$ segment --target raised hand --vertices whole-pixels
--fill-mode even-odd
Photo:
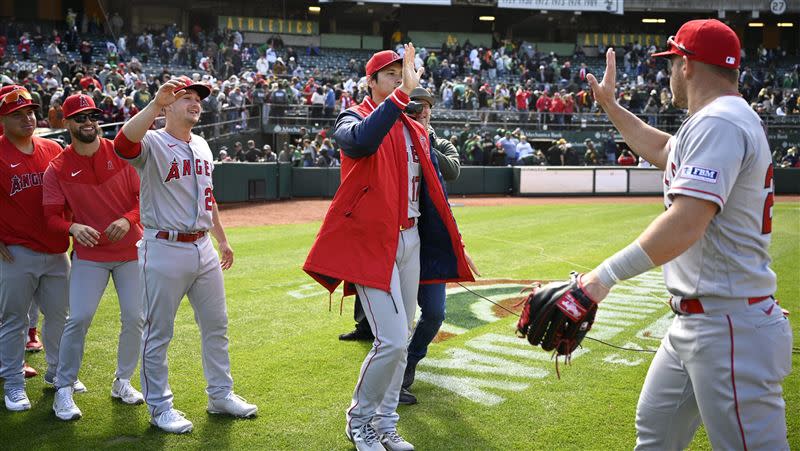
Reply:
[[[608,48],[606,55],[606,69],[602,81],[598,82],[596,78],[593,74],[588,74],[587,79],[593,93],[593,95],[599,106],[603,108],[616,102],[616,67],[615,52],[613,48]]]
[[[161,85],[155,96],[154,101],[159,107],[165,107],[173,103],[187,94],[187,90],[182,90],[185,85],[183,82],[177,79],[173,79],[168,81]]]
[[[408,44],[404,44],[404,50],[402,74],[402,83],[399,88],[406,94],[410,94],[413,89],[419,86],[419,82],[424,72],[424,66],[417,69],[415,69],[415,47],[410,41]]]

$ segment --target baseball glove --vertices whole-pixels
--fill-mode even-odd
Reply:
[[[579,345],[590,329],[594,321],[597,309],[597,305],[582,289],[579,282],[580,274],[573,272],[569,281],[553,282],[543,286],[534,287],[532,292],[525,301],[520,318],[517,324],[517,335],[525,338],[534,346],[540,346],[546,351],[555,351],[556,355],[569,357]]]

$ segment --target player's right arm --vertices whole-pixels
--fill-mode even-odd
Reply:
[[[613,48],[608,48],[606,55],[606,70],[602,81],[598,82],[594,74],[588,74],[587,78],[595,99],[606,113],[625,141],[632,150],[663,171],[666,167],[669,151],[668,141],[672,136],[648,125],[632,113],[619,105],[615,97],[616,79],[616,68],[615,53]]]
[[[159,115],[163,108],[173,103],[185,95],[186,91],[180,91],[185,84],[178,79],[168,81],[161,85],[154,99],[143,109],[124,124],[114,141],[115,150],[123,157],[129,159],[137,157],[141,151],[139,144],[152,124]]]

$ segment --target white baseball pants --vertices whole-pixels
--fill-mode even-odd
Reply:
[[[407,344],[411,335],[417,300],[420,272],[420,240],[418,230],[415,226],[400,232],[389,292],[360,285],[356,286],[365,314],[375,338],[371,349],[363,362],[350,406],[346,413],[346,419],[352,431],[371,421],[378,434],[396,429],[399,416],[396,411],[407,359]]]

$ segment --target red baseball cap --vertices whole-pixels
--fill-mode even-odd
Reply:
[[[62,109],[64,114],[64,118],[69,118],[74,115],[86,111],[92,111],[100,113],[102,112],[95,104],[92,97],[84,94],[75,94],[70,96],[63,102]]]
[[[37,110],[40,106],[32,101],[32,97],[28,90],[22,86],[16,85],[11,85],[0,89],[0,116],[5,116],[25,107],[32,107]]]
[[[205,98],[210,94],[211,90],[207,85],[200,83],[196,83],[190,78],[186,76],[181,76],[177,79],[184,83],[185,87],[180,90],[189,89],[193,90],[200,96],[201,100]]]
[[[685,56],[689,59],[731,69],[739,69],[741,50],[739,38],[733,30],[725,24],[715,19],[705,19],[703,20],[691,20],[682,25],[676,35],[668,38],[668,50],[653,54],[653,56],[669,56],[674,55]]]
[[[391,50],[385,50],[376,53],[370,58],[366,65],[366,75],[370,76],[391,64],[398,61],[402,61],[403,58],[398,54]]]

